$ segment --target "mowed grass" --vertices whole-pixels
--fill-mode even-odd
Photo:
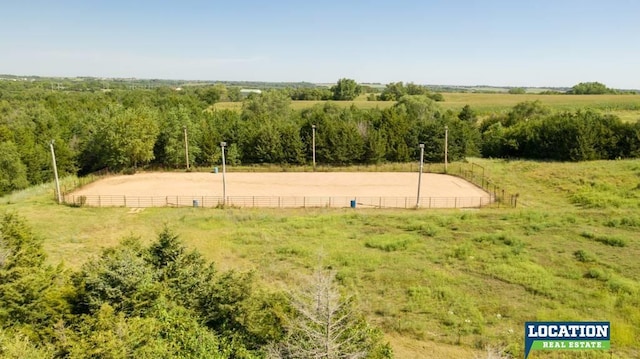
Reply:
[[[465,105],[469,105],[481,118],[494,114],[507,113],[516,104],[527,101],[538,101],[556,111],[569,111],[574,112],[580,109],[591,109],[606,114],[615,115],[628,122],[635,122],[640,120],[640,95],[552,95],[530,94],[486,93],[442,93],[446,101],[438,103],[442,108],[456,112],[460,111]],[[395,101],[368,101],[362,97],[354,101],[330,101],[336,105],[342,107],[348,107],[355,106],[362,109],[377,108],[384,109],[394,105]],[[326,103],[326,101],[291,101],[291,109],[300,110]],[[211,107],[215,109],[224,109],[240,111],[242,107],[242,102],[220,102]]]
[[[123,237],[134,235],[145,241],[152,241],[165,224],[176,231],[189,247],[197,249],[224,269],[254,270],[263,286],[275,289],[287,289],[319,265],[334,269],[345,293],[356,296],[360,308],[372,322],[384,330],[398,358],[470,358],[486,345],[507,347],[516,357],[522,357],[523,322],[534,320],[583,320],[612,321],[612,353],[614,358],[637,358],[640,354],[640,269],[636,261],[640,254],[640,160],[555,163],[470,159],[484,167],[488,176],[511,191],[520,193],[520,207],[513,209],[451,210],[253,209],[151,208],[135,213],[126,208],[73,208],[54,205],[52,186],[41,186],[0,199],[0,211],[16,211],[26,217],[44,241],[51,263],[63,262],[75,269],[105,247],[115,245]],[[610,352],[588,354],[577,352],[545,353],[533,352],[529,358],[610,358]]]

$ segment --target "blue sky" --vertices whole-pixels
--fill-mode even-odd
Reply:
[[[420,84],[520,86],[571,86],[579,82],[598,81],[615,88],[640,88],[640,0],[579,1],[569,0],[508,1],[442,0],[264,1],[253,0],[165,1],[78,0],[34,1],[0,0],[0,73],[21,75],[124,77],[200,80],[301,81],[330,83],[346,76],[360,82],[412,82]]]

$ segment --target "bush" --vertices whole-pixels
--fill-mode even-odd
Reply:
[[[579,261],[585,263],[589,262],[593,262],[595,261],[595,257],[590,253],[584,250],[578,250],[573,253],[575,258]]]
[[[624,247],[626,246],[626,242],[623,238],[615,237],[611,237],[601,236],[596,238],[595,237],[595,241],[611,246],[616,247]]]

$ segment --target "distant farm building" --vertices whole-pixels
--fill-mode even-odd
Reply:
[[[243,97],[247,97],[252,94],[261,94],[262,91],[258,89],[242,89],[241,88],[240,93]]]

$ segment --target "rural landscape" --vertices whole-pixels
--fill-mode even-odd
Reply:
[[[0,357],[17,358],[523,358],[525,321],[610,321],[612,349],[600,351],[533,351],[528,358],[636,358],[640,356],[640,129],[640,95],[637,90],[616,90],[597,82],[583,82],[567,88],[425,86],[412,83],[362,84],[345,77],[332,84],[27,77],[0,75]],[[429,206],[419,197],[436,198],[465,185],[490,199],[477,205]],[[106,196],[134,195],[145,190],[165,199],[161,206],[105,202]],[[257,195],[304,197],[293,206],[255,205]],[[99,192],[83,192],[109,182],[141,180],[130,194],[111,187]],[[348,197],[358,189],[372,188],[378,200],[371,206]],[[306,202],[313,196],[342,196],[341,204]],[[228,190],[234,196],[253,196],[253,205],[228,203]],[[402,208],[382,204],[390,196],[405,196]],[[169,196],[192,195],[183,203],[171,202]],[[441,188],[434,178],[444,178],[454,189]],[[343,194],[337,181],[353,181]],[[97,202],[88,201],[93,194],[104,196]]]

